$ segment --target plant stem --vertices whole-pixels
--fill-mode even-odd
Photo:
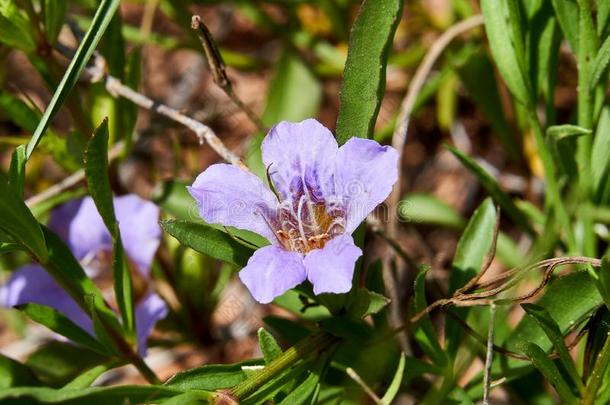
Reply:
[[[338,338],[324,331],[319,331],[301,340],[297,344],[290,348],[256,374],[236,386],[230,391],[230,395],[239,401],[251,394],[278,374],[294,365],[297,361],[302,360],[311,356],[320,354],[338,342]]]

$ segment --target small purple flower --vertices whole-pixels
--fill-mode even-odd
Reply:
[[[163,300],[152,290],[149,282],[150,276],[150,268],[161,238],[161,230],[158,224],[159,210],[157,206],[134,195],[127,195],[114,198],[115,211],[125,251],[127,255],[134,282],[134,294],[136,302],[135,314],[139,354],[145,355],[147,347],[146,342],[156,323],[167,315],[167,307]],[[91,198],[87,197],[82,199],[70,201],[54,210],[48,226],[65,241],[90,277],[98,281],[111,277],[111,264],[112,240]],[[52,307],[64,314],[74,322],[93,335],[93,329],[91,319],[42,267],[36,264],[30,264],[17,269],[6,284],[0,288],[0,303],[8,307],[28,303],[35,303]],[[114,297],[106,297],[109,302]]]
[[[189,191],[198,203],[200,215],[205,221],[252,231],[265,237],[271,244],[256,251],[238,275],[257,301],[265,304],[306,280],[312,282],[314,294],[347,292],[351,289],[355,262],[363,252],[354,244],[351,234],[373,209],[385,200],[397,179],[398,152],[389,146],[382,146],[372,140],[353,138],[340,148],[330,131],[313,118],[297,123],[281,122],[272,129],[262,143],[262,156],[274,187],[271,191],[256,175],[227,164],[214,164],[198,176]]]

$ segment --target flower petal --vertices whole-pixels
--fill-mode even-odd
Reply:
[[[136,195],[132,194],[114,198],[114,206],[123,244],[128,257],[136,264],[143,275],[148,276],[154,256],[159,246],[161,237],[161,229],[159,225],[159,208],[152,202],[142,199]]]
[[[77,259],[81,260],[90,253],[94,253],[104,250],[110,250],[112,247],[112,241],[109,233],[91,197],[86,197],[82,199],[70,201],[58,207],[52,212],[49,227],[61,237],[69,245],[70,249]]]
[[[249,260],[247,265],[239,272],[239,276],[250,292],[257,301],[264,304],[271,302],[274,298],[281,295],[290,289],[305,281],[306,275],[301,255],[297,253],[288,251],[276,246],[266,246],[256,251]]]
[[[251,231],[263,236],[273,243],[276,239],[275,235],[268,225],[266,218],[273,218],[278,204],[277,200],[273,194],[256,175],[227,164],[216,164],[209,167],[197,177],[192,186],[187,189],[197,202],[201,217],[208,223],[217,223]]]
[[[7,283],[0,288],[0,302],[3,306],[10,307],[27,303],[35,303],[52,307],[65,315],[75,323],[88,332],[93,335],[93,330],[91,320],[87,315],[69,295],[56,282],[43,268],[38,265],[32,264],[21,267],[14,272]]]
[[[352,233],[356,228],[376,206],[382,203],[389,195],[398,177],[398,152],[390,146],[382,146],[375,141],[361,138],[352,138],[340,148],[337,155],[336,164],[335,180],[338,194],[342,196],[347,213],[347,220],[346,233]]]
[[[167,315],[168,311],[166,303],[155,293],[150,293],[138,303],[135,309],[136,326],[138,345],[138,351],[140,355],[144,357],[147,351],[147,340],[154,328],[156,323]]]
[[[337,143],[332,133],[315,119],[308,119],[298,123],[281,122],[272,128],[262,143],[262,156],[265,166],[269,168],[270,175],[277,190],[283,199],[289,199],[303,192],[304,186],[308,185],[316,197],[321,197],[333,194],[333,182],[334,164],[338,147]]]
[[[314,292],[316,295],[324,293],[344,293],[351,290],[355,263],[362,254],[362,250],[354,244],[352,237],[346,233],[331,240],[321,249],[316,249],[310,252],[304,259],[304,264],[307,271],[307,278],[312,283]]]

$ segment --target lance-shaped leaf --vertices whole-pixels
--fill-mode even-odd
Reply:
[[[104,120],[100,126],[96,129],[85,151],[85,173],[90,193],[100,214],[113,240],[113,268],[114,290],[117,302],[123,323],[129,333],[133,333],[135,329],[134,304],[131,275],[129,270],[125,253],[122,243],[118,224],[115,215],[112,192],[108,175],[108,131],[107,120]]]
[[[76,83],[82,71],[88,62],[119,4],[121,0],[102,0],[99,5],[90,27],[78,48],[63,77],[55,92],[27,146],[26,153],[26,158],[29,159],[51,121],[65,100],[68,94]]]
[[[263,355],[266,364],[270,363],[277,358],[282,354],[282,350],[272,334],[265,329],[261,327],[258,331],[259,346]]]
[[[53,308],[43,305],[32,303],[21,305],[16,307],[23,312],[34,321],[43,325],[55,332],[67,338],[72,341],[103,355],[107,354],[105,348],[90,335],[63,314]]]
[[[397,369],[392,381],[389,387],[384,395],[381,399],[381,404],[386,405],[390,405],[396,396],[400,388],[404,373],[406,361],[405,353],[401,353],[401,355]]]
[[[348,52],[340,95],[340,107],[336,130],[337,139],[340,144],[345,143],[351,136],[372,138],[374,127],[385,89],[387,56],[392,43],[395,31],[402,14],[403,0],[365,0],[362,4],[357,18],[351,31]]]
[[[21,403],[25,404],[29,403],[78,404],[106,404],[129,403],[146,403],[157,402],[160,400],[182,394],[182,391],[160,386],[128,385],[123,386],[101,387],[93,387],[82,389],[56,389],[44,387],[22,387],[6,389],[0,392],[0,401],[6,401],[6,403]]]
[[[165,383],[165,386],[182,390],[216,390],[229,388],[234,386],[245,380],[247,376],[244,368],[264,365],[264,361],[260,360],[249,360],[239,363],[233,364],[211,365],[207,365],[199,367],[186,371],[178,373]]]
[[[254,251],[236,240],[228,234],[204,224],[178,220],[171,220],[167,221],[162,221],[161,225],[164,230],[183,244],[201,253],[206,254],[216,259],[242,267],[246,265],[249,258]]]
[[[41,262],[45,262],[48,255],[44,237],[39,224],[34,217],[31,212],[2,173],[0,173],[0,205],[0,229],[12,237],[14,241],[24,246]]]

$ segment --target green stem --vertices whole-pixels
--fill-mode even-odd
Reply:
[[[319,355],[338,342],[339,338],[322,331],[313,334],[301,340],[295,345],[287,350],[256,374],[234,387],[230,392],[230,396],[238,400],[245,398],[283,371],[289,368],[297,362],[313,355]]]
[[[578,69],[578,126],[588,129],[592,129],[593,104],[592,93],[589,87],[591,57],[596,47],[596,33],[593,25],[591,8],[589,0],[579,0],[579,42],[577,59]],[[579,138],[578,142],[579,184],[580,192],[588,201],[591,196],[591,174],[590,159],[592,147],[592,135],[587,135]],[[592,219],[586,217],[582,219],[584,231],[583,249],[582,253],[588,256],[596,256],[595,239]]]
[[[547,196],[545,200],[547,210],[553,208],[560,226],[566,234],[566,242],[568,246],[568,250],[572,252],[576,251],[576,241],[567,211],[561,196],[554,164],[546,143],[544,137],[541,125],[536,115],[534,108],[528,108],[528,118],[533,131],[539,154],[543,166],[547,190]]]
[[[606,374],[606,370],[610,361],[610,339],[608,335],[603,347],[598,356],[586,387],[585,393],[582,404],[585,405],[593,405],[597,396],[597,393],[603,381]]]

